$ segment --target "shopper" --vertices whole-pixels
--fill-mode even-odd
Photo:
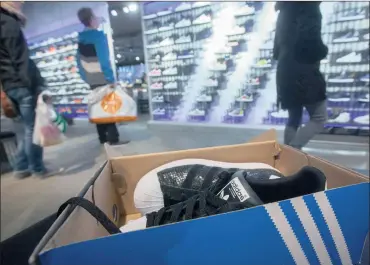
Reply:
[[[80,21],[85,27],[83,31],[79,33],[78,40],[78,48],[77,61],[81,78],[90,85],[91,90],[108,84],[115,85],[115,78],[110,60],[108,43],[107,38],[103,31],[98,31],[99,21],[93,12],[91,8],[81,8],[78,12],[78,17]],[[96,125],[99,138],[101,144],[108,142],[111,145],[128,143],[128,141],[124,142],[119,142],[119,133],[115,123],[108,123],[106,124],[98,124]]]
[[[326,84],[323,76],[320,71],[320,60],[324,59],[327,55],[328,49],[323,43],[321,36],[321,22],[322,16],[320,10],[320,2],[277,2],[275,10],[279,11],[276,28],[273,53],[274,59],[278,61],[276,78],[278,99],[278,104],[283,109],[288,111],[289,117],[288,121],[286,125],[284,142],[288,145],[300,149],[307,144],[310,139],[316,134],[322,131],[327,118],[326,99]],[[304,106],[307,110],[311,120],[301,128],[302,115]]]
[[[33,136],[35,117],[35,110],[38,93],[41,86],[43,86],[43,81],[39,71],[34,63],[29,57],[29,53],[26,41],[22,32],[21,28],[25,23],[26,19],[21,10],[22,6],[22,2],[0,2],[0,9],[1,35],[0,40],[0,80],[2,84],[3,90],[9,98],[13,101],[21,116],[24,127],[24,134],[23,138],[19,144],[18,152],[16,156],[14,168],[14,175],[19,178],[25,178],[32,174],[43,177],[50,174],[46,169],[43,162],[43,148],[37,145],[33,144]]]

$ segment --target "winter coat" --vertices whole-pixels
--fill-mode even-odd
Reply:
[[[319,6],[321,2],[277,2],[276,6],[276,10],[280,11],[278,15],[275,36],[273,54],[275,60],[277,60],[277,68],[276,79],[278,99],[283,109],[287,109],[308,104],[313,104],[326,99],[326,84],[323,76],[320,71],[320,60],[324,59],[327,55],[328,49],[323,43],[321,36],[321,20],[322,18]]]
[[[0,10],[0,24],[1,28],[0,41],[0,79],[5,92],[12,89],[16,89],[22,87],[28,88],[33,94],[37,92],[38,87],[44,85],[44,81],[36,65],[29,57],[29,52],[27,44],[21,29],[21,22],[17,14],[14,14],[1,7]]]

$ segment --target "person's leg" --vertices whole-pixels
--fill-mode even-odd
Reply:
[[[302,105],[297,107],[288,109],[288,114],[289,116],[288,121],[285,128],[284,135],[284,144],[289,145],[290,145],[291,141],[295,138],[297,131],[301,124],[303,109]]]
[[[106,142],[107,142],[107,135],[106,124],[96,124],[96,126],[97,130],[100,143],[103,144]]]
[[[19,145],[18,153],[16,159],[14,171],[16,176],[23,177],[30,174],[30,171],[35,172],[42,172],[46,170],[43,163],[43,151],[42,147],[37,145],[33,144],[33,136],[35,120],[35,116],[36,98],[30,92],[27,88],[18,88],[8,92],[9,97],[11,97],[16,103],[19,109],[20,114],[24,127],[24,135]]]
[[[310,120],[305,126],[300,128],[292,141],[290,145],[298,149],[300,149],[308,143],[314,136],[322,131],[324,127],[325,123],[327,119],[327,105],[325,100],[314,104],[305,106],[310,116]]]
[[[109,143],[112,144],[117,144],[119,141],[119,133],[117,128],[116,123],[108,123],[110,124],[106,124],[107,130],[107,138]]]

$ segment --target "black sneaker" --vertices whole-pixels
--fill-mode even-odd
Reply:
[[[249,175],[261,179],[266,179],[284,177],[281,173],[269,165],[262,163],[230,163],[200,159],[184,159],[171,162],[154,169],[143,176],[137,184],[134,193],[134,200],[136,208],[143,214],[159,210],[159,209],[185,200],[199,193],[199,191],[205,191],[214,185],[220,178],[229,177],[239,170],[244,170]]]
[[[288,177],[273,179],[262,179],[251,176],[246,170],[238,171],[233,174],[224,174],[207,192],[201,192],[185,201],[163,208],[158,211],[150,213],[143,217],[137,220],[136,225],[134,220],[129,226],[123,227],[120,230],[124,232],[140,229],[188,220],[249,208],[268,203],[271,203],[322,191],[326,189],[326,177],[321,171],[313,167],[306,166],[294,175]]]

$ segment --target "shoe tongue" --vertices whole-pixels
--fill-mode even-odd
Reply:
[[[264,204],[251,187],[246,180],[244,176],[244,171],[238,171],[234,173],[231,180],[217,195],[218,196],[229,203],[244,203],[247,205],[259,205]]]

